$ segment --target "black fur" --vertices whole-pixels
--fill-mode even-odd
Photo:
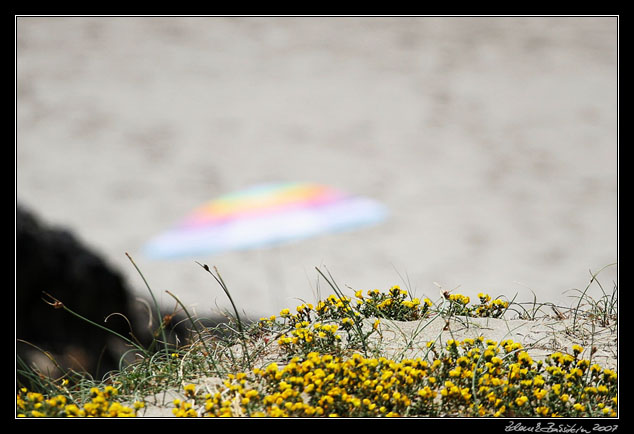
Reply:
[[[45,291],[76,312],[127,337],[130,331],[128,325],[121,317],[113,316],[104,324],[106,317],[115,312],[123,314],[132,321],[134,315],[128,290],[122,276],[96,254],[86,247],[68,231],[46,227],[33,214],[18,206],[16,210],[16,338],[27,341],[53,354],[64,368],[82,369],[97,377],[113,369],[117,369],[121,355],[121,341],[107,332],[89,324],[62,309],[55,309],[43,301]],[[18,342],[17,347],[18,355],[30,362],[34,353],[31,346]]]

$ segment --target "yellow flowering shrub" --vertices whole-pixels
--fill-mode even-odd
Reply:
[[[284,309],[278,315],[263,318],[252,328],[261,336],[274,336],[284,357],[268,366],[227,375],[222,386],[212,393],[189,384],[184,387],[182,399],[173,400],[172,414],[178,417],[378,417],[416,416],[531,417],[616,417],[618,385],[617,373],[582,358],[583,348],[575,344],[570,353],[554,352],[543,361],[535,361],[521,344],[508,339],[498,342],[483,338],[428,342],[428,359],[391,360],[384,357],[369,358],[356,351],[364,349],[365,340],[371,333],[380,333],[381,319],[408,321],[425,318],[434,313],[483,317],[501,317],[508,308],[508,302],[479,293],[479,304],[470,305],[470,297],[446,293],[436,306],[428,299],[412,298],[408,292],[394,286],[385,292],[375,290],[355,292],[355,298],[332,295],[314,305],[305,303],[294,310]],[[61,395],[48,397],[22,389],[17,395],[17,414],[21,417],[133,417],[144,404],[138,402],[130,409],[116,401],[117,389],[108,385],[104,390],[91,388],[89,400],[80,405]],[[363,328],[363,321],[371,318],[374,326]],[[178,361],[180,354],[174,351],[169,359]]]
[[[17,395],[17,417],[48,417],[52,418],[59,417],[135,417],[139,409],[145,405],[141,402],[135,402],[133,408],[127,407],[111,399],[118,394],[118,390],[111,386],[106,386],[103,391],[95,387],[90,389],[90,400],[80,407],[74,403],[67,402],[67,398],[63,395],[59,395],[46,399],[42,394],[31,392],[24,388],[20,389]]]
[[[279,417],[324,417],[333,416],[356,417],[419,416],[531,417],[616,416],[617,376],[613,371],[590,366],[587,360],[575,358],[561,372],[560,353],[555,353],[544,361],[535,362],[520,345],[509,340],[498,343],[481,339],[448,342],[436,361],[430,362],[421,359],[396,361],[385,358],[366,358],[357,353],[346,359],[327,354],[313,352],[302,358],[294,357],[284,368],[272,363],[266,368],[229,376],[224,388],[214,395],[192,392],[186,408],[181,401],[174,410],[175,414],[186,416],[196,415],[209,417],[226,416]],[[579,379],[588,377],[585,383]]]

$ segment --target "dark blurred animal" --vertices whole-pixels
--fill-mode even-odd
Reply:
[[[36,217],[21,206],[16,206],[16,323],[16,354],[29,364],[36,364],[41,371],[56,370],[45,355],[33,346],[46,350],[64,370],[70,369],[87,372],[99,379],[106,372],[118,368],[121,355],[126,348],[122,345],[122,340],[76,317],[62,309],[55,309],[43,301],[43,290],[72,310],[96,323],[103,325],[127,337],[130,331],[128,324],[120,315],[114,315],[104,322],[110,314],[119,313],[131,320],[135,316],[129,292],[121,275],[96,254],[84,245],[70,231],[44,226]],[[55,376],[60,372],[44,372]],[[26,341],[33,345],[21,342]]]

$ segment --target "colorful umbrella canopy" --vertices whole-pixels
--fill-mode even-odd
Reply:
[[[144,246],[144,255],[154,259],[165,259],[199,255],[210,255],[228,251],[264,247],[294,241],[327,233],[354,229],[363,226],[379,223],[387,216],[386,208],[377,201],[364,197],[349,195],[325,185],[294,182],[280,182],[253,186],[248,189],[225,195],[204,204],[195,210],[176,226],[152,239]]]

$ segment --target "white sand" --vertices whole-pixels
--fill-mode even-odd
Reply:
[[[566,290],[586,287],[589,273],[617,260],[617,18],[582,18],[176,18],[22,17],[17,19],[17,199],[53,224],[69,227],[125,274],[140,293],[148,293],[123,252],[130,252],[166,305],[174,301],[162,291],[170,290],[203,315],[228,304],[221,290],[193,260],[218,266],[240,307],[256,317],[297,305],[295,297],[313,300],[317,266],[326,265],[341,285],[358,289],[387,288],[406,279],[417,295],[438,296],[433,281],[471,296],[481,291],[533,299],[530,289],[542,300],[570,304]],[[269,249],[174,261],[149,261],[138,254],[145,240],[164,230],[202,202],[231,191],[271,180],[320,182],[380,200],[391,209],[391,218],[380,226]],[[614,266],[601,274],[601,281],[610,291],[618,275]],[[322,294],[330,293],[321,281]]]

